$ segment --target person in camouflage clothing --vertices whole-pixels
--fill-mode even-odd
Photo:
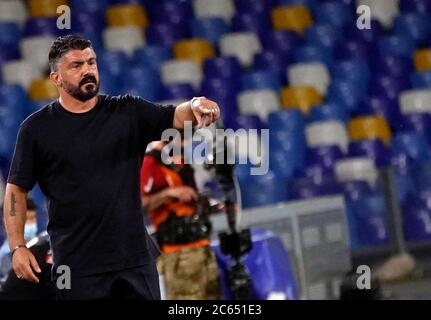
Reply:
[[[221,299],[221,293],[218,269],[215,255],[210,246],[209,233],[209,227],[198,210],[200,198],[197,191],[192,167],[184,163],[183,159],[175,159],[171,165],[164,164],[161,159],[161,154],[164,142],[154,144],[152,149],[145,155],[141,171],[142,199],[152,225],[156,231],[157,239],[163,254],[158,258],[158,271],[164,278],[165,282],[166,300],[206,300]]]

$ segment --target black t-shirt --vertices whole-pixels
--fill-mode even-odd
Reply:
[[[155,105],[138,97],[128,96],[100,96],[95,107],[84,113],[72,113],[63,108],[57,100],[31,115],[21,124],[8,181],[28,191],[38,182],[48,201],[49,224],[47,229],[51,239],[54,259],[54,271],[60,264],[69,266],[73,277],[118,270],[142,265],[152,261],[158,254],[157,249],[146,231],[143,221],[140,192],[140,169],[147,144],[152,141],[161,139],[162,131],[173,126],[175,107]]]

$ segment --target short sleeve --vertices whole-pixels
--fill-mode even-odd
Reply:
[[[151,194],[158,190],[162,189],[166,184],[165,177],[163,173],[160,169],[157,161],[154,157],[150,155],[145,155],[141,169],[141,192],[146,195]]]
[[[29,191],[33,188],[37,181],[36,164],[36,151],[35,136],[30,131],[30,127],[29,123],[25,122],[20,126],[18,133],[14,153],[12,160],[11,167],[7,181],[7,182],[18,186],[27,191]]]
[[[163,131],[167,129],[173,128],[173,124],[175,111],[175,106],[170,105],[166,106],[161,105],[152,103],[139,97],[133,97],[133,101],[135,106],[136,115],[138,122],[139,129],[145,138],[147,143],[160,140],[162,135]]]

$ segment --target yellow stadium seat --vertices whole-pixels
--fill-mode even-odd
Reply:
[[[391,138],[391,131],[389,126],[387,122],[383,117],[379,116],[363,116],[361,117],[355,117],[349,122],[348,127],[349,135],[352,141],[370,139],[378,139],[382,141],[387,145],[389,145]]]
[[[212,45],[208,40],[204,39],[187,39],[178,41],[174,45],[174,55],[176,59],[181,60],[191,60],[195,62],[200,65],[207,59],[215,56],[215,51]]]
[[[274,29],[279,30],[292,30],[298,33],[303,34],[305,29],[313,24],[312,17],[309,10],[305,6],[301,5],[294,5],[290,6],[285,6],[277,7],[272,10],[272,22]]]
[[[58,16],[57,12],[57,8],[62,5],[68,5],[68,0],[28,0],[28,11],[30,16],[33,17],[41,17]]]
[[[283,87],[281,95],[282,106],[288,108],[298,108],[306,115],[308,115],[311,108],[321,103],[322,101],[322,96],[318,92],[313,86],[296,86],[292,87]]]
[[[426,48],[415,51],[413,59],[416,71],[427,71],[431,70],[431,48]]]
[[[116,5],[110,6],[107,10],[107,20],[108,26],[114,27],[137,26],[135,27],[145,28],[148,24],[148,20],[147,15],[145,9],[141,5],[137,4],[129,4],[125,5]]]
[[[40,78],[42,79],[37,79],[32,81],[29,91],[30,97],[34,100],[42,100],[53,99],[58,97],[58,89],[50,78]]]

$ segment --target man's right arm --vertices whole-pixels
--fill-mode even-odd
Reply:
[[[155,210],[161,206],[169,199],[175,199],[181,202],[189,202],[197,200],[198,196],[197,192],[192,188],[188,186],[179,186],[175,187],[169,187],[162,190],[153,194],[142,194],[142,201],[145,208],[149,211]]]
[[[21,245],[25,245],[24,232],[24,227],[26,219],[27,206],[26,202],[27,196],[27,192],[16,185],[8,183],[6,189],[3,207],[4,208],[3,217],[9,244],[11,251]],[[39,282],[33,271],[40,272],[40,269],[36,260],[32,253],[26,247],[20,247],[14,251],[12,258],[13,269],[17,276],[22,276],[23,279],[34,282]]]

